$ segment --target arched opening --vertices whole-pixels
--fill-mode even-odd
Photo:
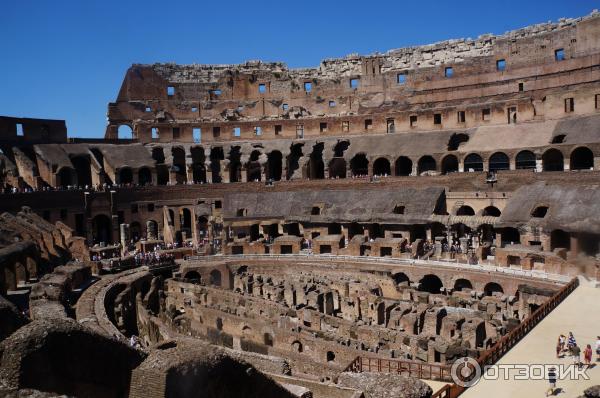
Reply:
[[[564,158],[562,152],[554,148],[551,148],[542,154],[542,159],[543,171],[564,171]]]
[[[261,166],[259,161],[260,155],[260,151],[254,150],[251,154],[249,160],[247,164],[247,177],[248,181],[261,181]]]
[[[200,147],[193,147],[190,151],[192,159],[192,177],[194,183],[206,183],[206,175],[205,158],[204,148]]]
[[[139,222],[135,221],[130,224],[129,230],[131,239],[136,242],[141,238],[141,226]]]
[[[502,246],[504,246],[508,244],[520,244],[520,234],[518,230],[518,229],[511,227],[507,227],[502,229],[501,234],[501,238]]]
[[[112,243],[112,223],[110,218],[106,215],[96,215],[92,220],[92,226],[94,243],[104,243],[108,244]]]
[[[363,226],[362,226],[356,222],[353,222],[349,224],[347,230],[349,240],[350,239],[357,235],[361,236],[364,235],[364,230]]]
[[[499,217],[500,217],[501,213],[501,212],[497,207],[493,206],[489,206],[485,208],[484,208],[482,212],[482,216]]]
[[[119,183],[122,184],[132,184],[133,182],[133,172],[131,168],[127,167],[123,168],[121,168],[119,172]]]
[[[210,272],[210,284],[216,286],[220,287],[221,285],[221,280],[222,280],[220,271],[215,269]]]
[[[210,156],[210,165],[212,176],[212,183],[222,183],[221,169],[220,164],[223,159],[224,161],[224,153],[222,147],[216,147],[211,149]]]
[[[422,291],[434,294],[439,294],[441,289],[444,285],[438,276],[432,274],[428,274],[423,277],[419,282],[419,291]]]
[[[474,210],[471,206],[465,205],[458,207],[456,214],[458,216],[473,216],[475,215],[475,211]]]
[[[593,153],[589,148],[585,147],[578,147],[571,153],[570,160],[570,170],[588,170],[593,169],[594,165],[594,157]]]
[[[394,281],[396,284],[397,285],[403,284],[407,286],[410,284],[410,280],[408,276],[405,273],[401,272],[392,275]]]
[[[528,150],[523,150],[516,155],[516,169],[536,169],[536,158],[534,153]]]
[[[242,181],[242,177],[241,148],[238,146],[233,146],[230,150],[228,158],[229,160],[229,182],[233,183]],[[260,172],[259,174],[259,180],[260,178]]]
[[[459,170],[457,157],[453,155],[447,155],[442,161],[442,165],[441,163],[442,171],[441,169],[442,174],[446,174],[456,172],[460,171]]]
[[[158,164],[163,164],[165,161],[165,157],[164,152],[162,147],[154,147],[152,150],[152,157],[156,162]]]
[[[504,170],[509,170],[510,166],[509,157],[505,153],[501,152],[496,152],[490,156],[489,161],[489,171],[494,172]]]
[[[58,179],[57,184],[57,186],[64,188],[74,185],[73,176],[73,171],[71,168],[67,167],[62,167],[57,174]]]
[[[281,180],[282,174],[282,153],[276,150],[269,153],[267,157],[268,158],[267,163],[267,168],[266,172],[267,178],[272,180],[277,181]]]
[[[472,284],[469,280],[461,278],[455,281],[453,289],[455,291],[472,290],[473,288]]]
[[[482,158],[479,154],[473,153],[466,156],[464,162],[464,170],[468,172],[472,171],[475,172],[483,171],[483,160]]]
[[[390,176],[391,174],[391,169],[389,160],[385,158],[379,158],[374,161],[373,166],[373,175],[380,176]]]
[[[290,148],[290,154],[287,158],[287,172],[286,179],[289,180],[293,177],[295,172],[299,169],[299,160],[303,155],[302,148],[304,144],[302,143],[298,143],[296,144],[292,144]]]
[[[492,296],[496,294],[504,294],[504,291],[501,285],[495,282],[490,282],[485,285],[484,290],[484,294],[487,296]]]
[[[421,157],[418,162],[417,169],[418,175],[421,175],[428,172],[432,172],[436,171],[436,162],[434,158],[431,156],[428,155]]]
[[[173,160],[172,169],[175,173],[176,180],[177,184],[185,184],[187,181],[187,176],[185,156],[185,150],[180,147],[173,147],[171,153],[172,151]]]
[[[133,132],[132,128],[128,125],[119,125],[118,128],[118,139],[133,139]]]
[[[188,271],[184,276],[184,278],[192,283],[198,284],[201,283],[201,275],[196,271]]]
[[[324,145],[323,143],[318,143],[313,146],[313,151],[310,156],[307,167],[307,177],[310,179],[321,179],[325,178],[324,169],[323,155]]]
[[[300,353],[303,352],[303,346],[301,342],[297,340],[292,343],[292,347],[293,351]]]
[[[365,154],[360,153],[355,155],[350,162],[350,168],[353,176],[364,176],[368,175],[368,166],[369,162]]]
[[[346,178],[346,163],[345,159],[341,158],[335,158],[330,161],[329,166],[329,174],[330,178]]]
[[[563,248],[569,250],[571,249],[570,238],[570,234],[563,230],[553,230],[551,233],[551,250],[554,250],[558,248]]]
[[[412,174],[413,164],[411,159],[407,157],[403,156],[399,156],[401,157],[398,157],[395,163],[395,175],[398,176],[408,176]]]
[[[335,361],[335,353],[332,351],[327,351],[326,356],[326,358],[327,362],[331,362]]]
[[[77,185],[85,187],[86,186],[92,186],[91,168],[90,161],[89,157],[85,156],[78,156],[71,159],[71,161],[75,169],[77,178]]]
[[[152,184],[152,174],[150,169],[146,167],[144,167],[138,170],[138,177],[139,185],[143,186]]]
[[[16,281],[17,281],[17,285],[21,284],[25,284],[28,281],[28,277],[26,268],[22,263],[18,262],[17,261],[14,265]]]
[[[264,333],[263,336],[263,341],[264,345],[273,347],[273,336],[269,333]]]

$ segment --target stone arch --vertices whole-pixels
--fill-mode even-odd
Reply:
[[[368,170],[369,162],[366,155],[363,153],[358,153],[351,159],[350,164],[350,168],[353,176],[368,175]]]
[[[303,147],[304,143],[293,143],[290,147],[290,153],[287,157],[286,162],[287,168],[286,175],[286,179],[289,180],[293,177],[295,172],[299,169],[300,165],[300,159],[304,156],[303,151]]]
[[[212,174],[212,183],[222,183],[221,168],[221,163],[224,159],[224,152],[222,147],[212,147],[210,154],[210,170]]]
[[[329,168],[329,178],[346,178],[346,170],[347,166],[345,158],[333,158],[329,163],[328,170]]]
[[[76,175],[77,179],[77,184],[81,186],[92,186],[91,167],[90,160],[89,156],[76,156],[71,159],[71,163],[72,163],[75,170]]]
[[[132,184],[133,182],[133,172],[131,168],[129,167],[123,167],[119,169],[119,176],[118,183],[121,184]]]
[[[189,271],[184,275],[184,279],[186,279],[192,282],[197,284],[201,283],[202,279],[200,274],[198,271],[192,270],[193,271]]]
[[[496,152],[490,156],[488,163],[489,171],[492,172],[504,170],[510,170],[510,161],[508,156],[503,152]]]
[[[247,181],[261,181],[261,177],[262,171],[261,166],[259,160],[261,154],[259,150],[253,150],[250,155],[249,160],[246,166],[247,172]]]
[[[185,149],[181,147],[177,146],[171,149],[172,157],[173,158],[172,165],[172,170],[175,174],[177,184],[185,184],[187,181],[186,156]]]
[[[15,262],[14,267],[14,271],[16,279],[17,285],[20,283],[25,284],[28,280],[29,279],[27,270],[24,264],[20,262]]]
[[[117,126],[117,135],[118,139],[133,139],[134,137],[133,130],[131,126],[127,124],[122,124]]]
[[[222,284],[222,275],[220,271],[216,269],[213,269],[210,273],[210,284],[216,286],[220,287]]]
[[[426,155],[421,157],[418,161],[417,170],[418,175],[422,175],[420,174],[431,171],[436,171],[437,165],[435,160],[432,156]]]
[[[457,209],[456,214],[458,216],[473,216],[476,214],[475,213],[474,209],[470,206],[466,205],[462,205]]]
[[[412,160],[409,158],[405,156],[400,156],[396,159],[395,164],[395,175],[398,176],[409,176],[412,174],[413,164]]]
[[[428,274],[419,280],[419,291],[423,291],[428,292],[434,294],[439,294],[441,289],[443,286],[441,279],[437,276],[433,274]]]
[[[531,151],[527,150],[521,150],[516,156],[515,161],[516,169],[536,169],[537,165],[536,158],[535,154]]]
[[[493,206],[486,206],[482,211],[482,216],[500,217],[501,216],[501,212],[497,207]]]
[[[141,226],[139,222],[135,221],[131,223],[129,228],[130,232],[130,237],[135,241],[139,240],[141,237]]]
[[[17,288],[17,276],[15,271],[14,264],[6,264],[8,265],[4,267],[4,279],[5,289],[8,291],[16,290]]]
[[[378,175],[383,176],[385,175],[390,176],[391,174],[391,168],[389,160],[383,157],[381,157],[376,159],[373,163],[373,175]]]
[[[594,168],[594,155],[592,151],[587,147],[578,147],[572,151],[570,155],[570,170],[589,170]]]
[[[61,167],[57,173],[57,186],[64,188],[65,188],[69,186],[75,185],[75,178],[74,178],[76,174],[74,170],[72,168],[68,167]]]
[[[457,157],[454,155],[448,155],[443,158],[441,165],[441,170],[442,174],[446,174],[459,171],[459,166]]]
[[[561,151],[555,148],[550,148],[542,155],[542,159],[543,171],[564,171],[564,157]]]
[[[263,344],[266,346],[270,346],[271,348],[274,344],[274,339],[273,335],[269,332],[264,332],[263,335]]]
[[[455,280],[453,288],[454,291],[462,291],[466,289],[472,290],[473,286],[470,280],[463,278],[459,278]]]
[[[152,184],[152,174],[151,170],[147,167],[143,167],[139,169],[138,174],[138,181],[139,185],[143,186]]]
[[[481,156],[479,154],[475,153],[470,153],[472,154],[467,155],[464,160],[464,170],[467,171],[471,171],[471,170],[475,172],[483,171],[483,160]]]
[[[95,242],[99,242],[112,243],[112,223],[111,219],[108,215],[102,214],[94,216],[92,220],[92,225],[93,237]]]
[[[484,287],[484,294],[487,296],[491,296],[495,294],[493,293],[497,293],[504,294],[504,290],[503,288],[499,283],[495,282],[488,282]]]
[[[276,150],[270,152],[267,156],[266,178],[272,180],[277,181],[281,180],[282,174],[282,164],[283,156],[281,152]]]
[[[296,340],[291,343],[292,349],[294,352],[298,352],[299,353],[303,352],[303,344],[298,340]]]
[[[406,274],[402,272],[399,272],[392,275],[392,277],[397,286],[398,285],[405,283],[407,286],[410,285],[410,279],[407,274]]]

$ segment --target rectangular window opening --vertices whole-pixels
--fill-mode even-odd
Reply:
[[[282,104],[282,108],[285,112],[286,111],[289,109],[289,105],[287,103],[283,103],[285,104]]]
[[[457,114],[457,122],[460,123],[464,123],[466,122],[466,118],[465,111],[458,111]]]
[[[214,90],[210,90],[209,93],[211,98],[220,96],[221,95],[221,91],[220,89],[216,89]]]
[[[259,87],[258,90],[260,94],[262,94],[266,93],[266,84],[262,83],[260,85],[259,83]]]
[[[145,112],[149,113],[152,112],[152,108],[150,106],[146,106],[145,111]]]
[[[196,143],[200,143],[201,141],[201,128],[193,128],[193,141]]]
[[[178,127],[173,127],[172,131],[173,137],[173,139],[178,139],[180,136],[180,128]]]
[[[332,100],[330,101],[329,102],[329,107],[331,108],[336,106],[336,102]]]
[[[565,112],[567,113],[574,112],[574,98],[565,98]]]
[[[233,135],[236,137],[240,137],[241,135],[241,128],[239,127],[234,127],[233,130]]]
[[[411,115],[409,118],[410,123],[410,127],[416,127],[418,119],[416,115]]]
[[[21,123],[17,123],[16,126],[16,132],[17,136],[24,136],[24,134],[23,125]]]
[[[174,96],[175,92],[175,88],[172,86],[168,86],[167,89],[167,94],[169,97]]]
[[[496,65],[497,71],[504,71],[506,68],[506,63],[505,59],[501,59],[496,61]]]
[[[596,94],[595,97],[595,109],[600,109],[600,94]]]
[[[555,60],[557,61],[561,61],[565,60],[565,56],[564,49],[560,48],[562,49],[556,49],[555,52]]]
[[[342,121],[342,132],[349,132],[350,121],[349,123],[349,121]]]
[[[304,82],[304,88],[305,92],[311,92],[312,90],[312,83],[310,82]]]
[[[364,124],[365,131],[366,130],[371,130],[373,126],[373,124],[372,119],[365,119]]]
[[[438,113],[436,114],[434,114],[434,124],[437,125],[441,125],[442,123],[442,115]]]
[[[262,134],[262,128],[259,126],[255,126],[254,129],[254,134],[257,136],[261,136]]]
[[[487,121],[491,120],[491,109],[489,108],[484,108],[486,109],[482,109],[482,119],[483,121]]]
[[[296,125],[296,137],[299,138],[303,138],[304,136],[304,125],[300,124],[298,125]]]
[[[397,74],[397,84],[402,85],[406,83],[406,73],[401,73]]]
[[[454,73],[453,68],[454,67],[446,67],[445,70],[445,77],[448,78],[452,77]]]
[[[192,107],[191,110],[191,112],[195,113],[198,112],[198,108],[196,107]]]
[[[350,80],[350,87],[353,89],[357,89],[359,87],[360,83],[360,79],[358,78],[353,78],[351,79]]]
[[[282,132],[282,125],[275,125],[274,130],[275,135],[280,135]]]
[[[516,106],[514,107],[509,107],[507,110],[508,120],[508,124],[513,124],[517,122],[517,108]]]
[[[215,126],[215,128],[214,126],[212,130],[213,132],[213,137],[220,137],[220,132],[221,130],[219,126]]]
[[[394,133],[395,131],[395,120],[392,118],[390,118],[386,120],[387,132],[388,133]]]
[[[524,90],[524,82],[523,84],[522,82],[518,84],[518,86],[519,92],[523,92]]]
[[[327,132],[328,128],[328,126],[326,122],[321,122],[320,125],[320,132],[323,133]]]
[[[151,129],[151,133],[152,139],[159,139],[159,132],[158,128],[154,127]]]

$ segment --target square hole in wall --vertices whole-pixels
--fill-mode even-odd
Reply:
[[[148,205],[147,203],[147,211],[150,212],[154,212],[155,208],[154,204],[153,203],[149,203]]]
[[[195,113],[198,112],[198,108],[196,107],[192,107],[191,110],[191,112]]]
[[[280,135],[282,132],[282,125],[275,125],[274,127],[274,131],[275,135]]]
[[[301,124],[297,125],[296,126],[296,137],[299,138],[303,138],[304,136],[304,126]]]
[[[213,134],[213,138],[214,136],[215,138],[220,136],[220,132],[221,130],[219,126],[214,126],[212,130]]]
[[[562,49],[556,49],[555,52],[555,60],[558,61],[562,61],[566,58],[565,57],[564,49],[560,48]]]
[[[523,92],[524,90],[524,83],[520,82],[518,85],[518,90],[519,92]]]
[[[175,87],[171,86],[168,86],[167,89],[167,95],[169,96],[173,96],[175,93]]]
[[[600,94],[596,94],[595,97],[595,109],[600,109]]]
[[[364,124],[364,129],[367,130],[371,130],[373,126],[373,124],[372,119],[365,119]]]
[[[410,127],[416,127],[418,119],[416,115],[412,115],[409,117]]]
[[[574,112],[574,98],[565,98],[565,112],[567,113]]]
[[[397,74],[397,84],[402,85],[406,83],[406,73],[401,73]]]
[[[448,78],[452,77],[454,73],[453,68],[454,67],[446,67],[444,73],[446,78]]]
[[[173,139],[177,139],[180,138],[180,128],[178,127],[173,127],[172,129],[172,133]]]
[[[353,78],[351,79],[350,80],[350,87],[353,89],[357,89],[359,87],[360,83],[360,79],[358,78]]]
[[[241,135],[241,128],[239,127],[234,127],[233,130],[233,135],[236,137],[240,137]]]
[[[307,92],[311,92],[312,90],[312,82],[304,82],[304,91]]]
[[[282,104],[282,108],[285,112],[286,111],[289,109],[289,105],[287,103],[283,103],[285,104]]]
[[[255,126],[254,129],[254,133],[257,137],[258,136],[262,135],[262,128],[259,126]]]
[[[216,89],[214,90],[210,90],[209,93],[211,97],[217,97],[221,95],[221,91],[220,89]]]
[[[330,100],[329,103],[329,107],[334,107],[336,106],[336,102],[332,100]]]
[[[466,116],[465,111],[458,111],[457,114],[457,122],[460,123],[465,123],[466,121]]]
[[[146,106],[145,111],[145,112],[150,113],[148,112],[152,112],[152,108],[150,106]]]
[[[506,63],[505,59],[501,59],[496,61],[496,67],[498,71],[504,71],[506,68]]]
[[[196,143],[200,143],[201,141],[201,128],[196,128],[198,127],[194,128],[193,127],[192,133],[193,131],[193,141]]]
[[[320,125],[320,132],[323,133],[327,132],[328,128],[328,126],[326,122],[321,122]]]
[[[487,121],[491,120],[491,109],[489,108],[484,108],[486,109],[482,109],[482,119],[483,121]]]
[[[24,136],[24,134],[23,125],[21,123],[17,123],[16,126],[16,132],[17,136]]]
[[[258,89],[259,93],[263,94],[266,93],[266,85],[264,83],[260,83]]]
[[[342,132],[349,132],[350,122],[348,121],[342,121]]]
[[[216,200],[214,203],[215,210],[216,209],[220,209],[222,208],[222,204],[221,200]]]
[[[151,135],[152,139],[159,139],[159,129],[155,127],[152,127],[151,130]]]
[[[442,123],[442,115],[439,113],[437,113],[433,115],[434,123],[436,125],[441,125]]]

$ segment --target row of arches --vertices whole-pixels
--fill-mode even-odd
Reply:
[[[416,290],[427,292],[433,294],[440,294],[444,286],[442,281],[436,274],[426,274],[418,282],[418,289]],[[483,291],[486,296],[491,296],[497,293],[504,294],[504,289],[498,282],[489,282],[484,285]],[[474,289],[472,282],[465,278],[459,278],[454,281],[454,284],[451,288],[455,291],[466,291]],[[409,277],[402,272],[400,272],[393,275],[393,278],[396,284],[411,284]]]

